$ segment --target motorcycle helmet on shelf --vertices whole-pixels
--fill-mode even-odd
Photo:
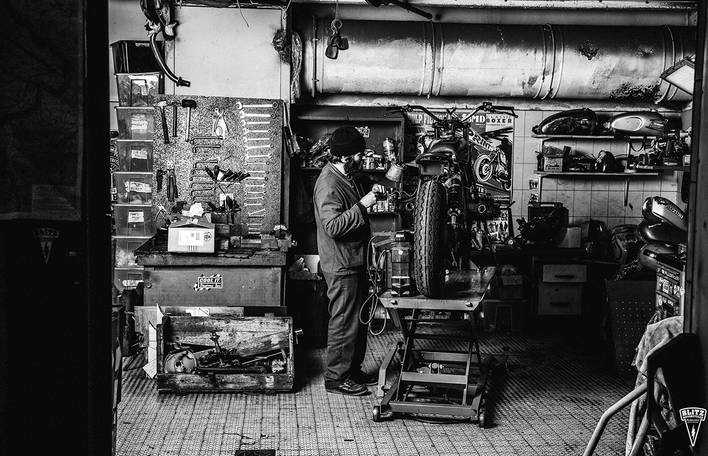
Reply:
[[[614,227],[611,231],[611,255],[615,261],[621,264],[626,264],[636,260],[639,250],[644,242],[637,232],[637,225],[631,224],[624,224]]]
[[[532,128],[533,133],[539,135],[590,135],[594,134],[597,126],[597,116],[595,112],[587,108],[581,108],[562,111],[548,117],[540,123]]]
[[[608,173],[618,172],[619,170],[618,164],[616,159],[612,153],[608,151],[601,150],[598,155],[595,165],[595,171],[599,172]]]

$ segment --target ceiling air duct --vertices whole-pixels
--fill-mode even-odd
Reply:
[[[687,27],[659,27],[495,25],[421,22],[346,21],[349,50],[335,61],[324,57],[329,21],[322,19],[312,21],[303,33],[303,85],[313,94],[391,94],[421,96],[498,98],[513,97],[536,99],[609,99],[627,101],[650,101],[689,100],[689,95],[660,79],[662,72],[684,57],[695,53],[694,30]]]

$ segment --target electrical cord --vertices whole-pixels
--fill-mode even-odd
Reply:
[[[368,330],[371,335],[377,336],[383,333],[386,327],[388,316],[386,311],[383,324],[380,330],[373,330],[371,324],[375,318],[376,312],[379,306],[384,306],[379,298],[383,291],[378,287],[382,280],[382,276],[380,267],[381,261],[388,255],[388,251],[383,251],[377,256],[372,249],[373,238],[371,238],[367,245],[367,251],[372,252],[369,256],[369,264],[366,269],[367,274],[367,278],[372,287],[372,291],[362,304],[359,310],[358,318],[361,324],[368,325]],[[371,303],[368,316],[364,317],[365,309],[368,303]],[[371,263],[372,258],[374,260],[372,265]]]

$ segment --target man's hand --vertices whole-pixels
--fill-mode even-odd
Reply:
[[[376,202],[377,200],[374,191],[372,190],[363,197],[361,198],[360,202],[365,208],[369,208],[373,206]]]
[[[371,191],[376,195],[377,194],[383,194],[386,192],[386,188],[383,185],[379,184],[374,184]]]

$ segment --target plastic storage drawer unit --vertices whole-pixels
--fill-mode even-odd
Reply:
[[[116,242],[115,255],[115,268],[128,268],[137,267],[136,259],[134,254],[135,250],[150,239],[150,236],[144,237],[115,236],[114,238]]]
[[[118,158],[118,170],[122,172],[153,172],[153,145],[152,141],[138,140],[116,140],[116,146]]]
[[[119,106],[124,107],[130,106],[137,107],[152,107],[157,102],[156,98],[163,93],[163,80],[162,73],[158,72],[152,73],[116,73],[116,77],[118,92]]]
[[[114,213],[116,232],[117,235],[126,236],[152,236],[155,232],[155,228],[152,216],[152,206],[148,205],[122,205],[116,204],[114,207]]]
[[[114,282],[119,290],[122,291],[126,289],[133,289],[137,287],[139,283],[143,282],[143,268],[114,268]]]
[[[148,205],[152,204],[152,173],[134,173],[116,172],[114,175],[114,183],[116,191],[116,202],[119,204],[137,204]]]
[[[119,139],[152,140],[154,129],[154,120],[155,108],[151,107],[115,107],[116,111],[119,135]]]

